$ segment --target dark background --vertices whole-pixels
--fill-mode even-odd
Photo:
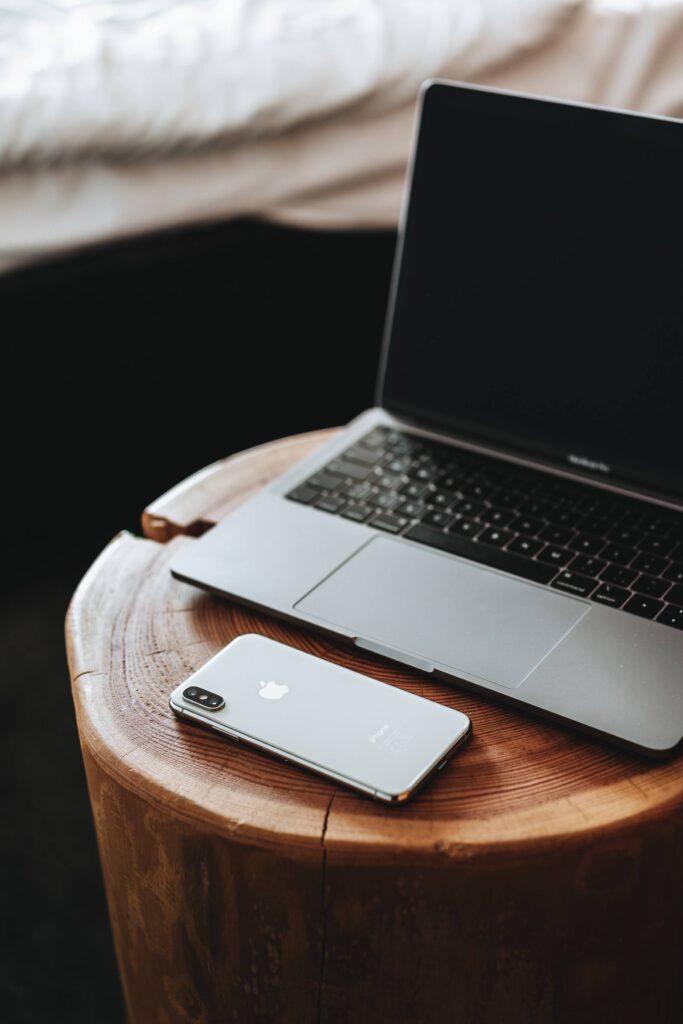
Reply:
[[[71,700],[62,626],[69,598],[87,567],[120,528],[139,532],[139,516],[146,504],[195,470],[216,459],[279,436],[343,423],[372,403],[395,240],[394,232],[317,233],[244,220],[134,240],[0,277],[0,308],[2,312],[4,513],[0,631],[1,745],[5,786],[0,842],[3,853],[1,980],[3,1013],[15,1024],[28,1022],[121,1024],[123,1012]]]

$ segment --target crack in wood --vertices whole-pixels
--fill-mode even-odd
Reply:
[[[326,891],[327,857],[326,836],[332,805],[336,796],[333,792],[326,809],[321,835],[322,859],[321,898],[321,933],[320,956],[320,971],[318,988],[317,1011],[317,1023],[321,1023],[323,989],[324,985],[327,928],[326,907]]]

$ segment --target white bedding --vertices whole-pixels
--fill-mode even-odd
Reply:
[[[537,41],[579,0],[108,0],[0,0],[0,166],[80,158],[89,154],[118,157],[194,148],[215,140],[238,141],[281,130],[371,97],[375,112],[387,111],[411,100],[423,78],[439,73],[469,76]]]
[[[250,213],[316,226],[395,226],[411,133],[414,94],[423,77],[439,75],[550,95],[683,117],[683,0],[418,0],[262,0],[197,0],[193,3],[120,0],[117,5],[75,0],[45,3],[34,0],[0,0],[0,269],[96,241],[172,225]],[[234,52],[234,65],[220,79],[220,60],[213,65],[216,77],[194,63],[196,34],[186,49],[160,48],[155,82],[143,89],[140,60],[154,54],[139,40],[128,55],[137,70],[127,86],[109,90],[101,105],[79,80],[74,94],[92,111],[85,119],[66,109],[67,79],[74,69],[60,48],[57,67],[38,46],[33,83],[47,76],[34,93],[21,87],[21,76],[6,73],[11,24],[27,40],[36,15],[91,18],[98,31],[112,27],[112,6],[118,9],[118,42],[133,35],[121,22],[121,13],[147,14],[148,26],[163,23],[166,15],[215,14],[220,7],[253,22],[243,51],[232,38],[213,47],[212,54]],[[92,26],[71,56],[86,55],[91,76],[102,70],[93,55],[103,53]],[[107,50],[107,82],[125,74],[125,46],[118,51]],[[225,93],[198,119],[201,97],[211,98],[210,80]],[[282,12],[325,10],[309,27]],[[22,68],[29,50],[19,47],[9,66]],[[310,62],[301,41],[321,43]],[[54,80],[59,100],[50,97],[47,80]],[[194,67],[173,64],[181,52]],[[40,140],[34,129],[38,123],[46,127]],[[187,82],[186,94],[172,82]],[[59,67],[67,76],[59,86]]]

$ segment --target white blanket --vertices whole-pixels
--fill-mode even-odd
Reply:
[[[392,110],[413,98],[422,79],[433,75],[473,79],[491,66],[540,41],[582,0],[110,0],[0,0],[0,167],[70,161],[93,155],[118,158],[195,148],[217,140],[243,140],[278,131],[370,99],[374,113]]]
[[[113,6],[86,0],[0,1],[0,183],[0,272],[91,244],[174,226],[252,214],[310,227],[396,227],[412,130],[416,85],[423,76],[442,75],[515,90],[683,117],[683,0],[581,0],[524,2],[473,0],[390,0],[386,3],[314,0],[328,12],[356,12],[336,25],[349,46],[351,25],[358,29],[362,12],[373,11],[387,30],[385,45],[360,51],[365,93],[349,91],[349,78],[338,79],[336,65],[312,62],[327,83],[327,103],[337,102],[323,118],[312,111],[285,131],[265,130],[284,126],[285,109],[293,118],[295,97],[301,113],[307,100],[299,68],[295,83],[283,81],[268,103],[266,81],[273,59],[253,53],[254,74],[241,63],[239,90],[252,118],[239,128],[240,141],[223,126],[215,143],[174,152],[167,151],[199,142],[195,89],[185,95],[172,84],[178,75],[188,80],[206,81],[205,69],[159,63],[158,74],[166,79],[167,88],[139,89],[131,121],[118,121],[131,93],[123,84],[106,99],[75,85],[69,97],[65,75],[80,79],[58,46],[54,66],[37,58],[28,82],[55,80],[56,100],[34,101],[46,88],[22,90],[14,72],[28,63],[27,33],[38,25],[40,39],[45,18],[103,17]],[[223,0],[223,6],[252,18],[258,11],[313,8],[306,0],[250,0],[249,5]],[[139,14],[146,8],[151,26],[163,12],[190,8],[176,1],[119,0],[118,11]],[[102,80],[110,82],[141,65],[120,49],[117,60],[102,61]],[[463,33],[438,39],[448,11]],[[194,14],[218,10],[218,0],[196,0]],[[82,125],[74,112],[79,103],[93,108],[91,120]],[[84,33],[83,53],[96,54],[92,34]],[[428,66],[432,57],[441,60],[448,49],[450,64]],[[123,152],[144,154],[144,159],[119,159]],[[336,60],[353,62],[351,57],[341,47]],[[10,37],[23,42],[11,57]],[[38,156],[58,161],[40,164]],[[287,66],[282,48],[280,70]],[[327,55],[335,49],[329,38]]]

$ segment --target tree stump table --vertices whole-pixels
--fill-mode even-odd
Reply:
[[[497,1024],[682,1021],[682,965],[683,765],[680,758],[663,763],[647,762],[431,678],[174,581],[167,566],[175,552],[274,476],[322,444],[333,432],[321,431],[252,449],[202,471],[151,505],[143,515],[144,539],[122,533],[106,548],[79,585],[67,617],[67,638],[74,699],[116,950],[130,1024],[291,1022],[325,1024]],[[475,729],[470,742],[411,804],[387,808],[176,719],[168,709],[169,692],[235,636],[257,631],[467,712]]]

